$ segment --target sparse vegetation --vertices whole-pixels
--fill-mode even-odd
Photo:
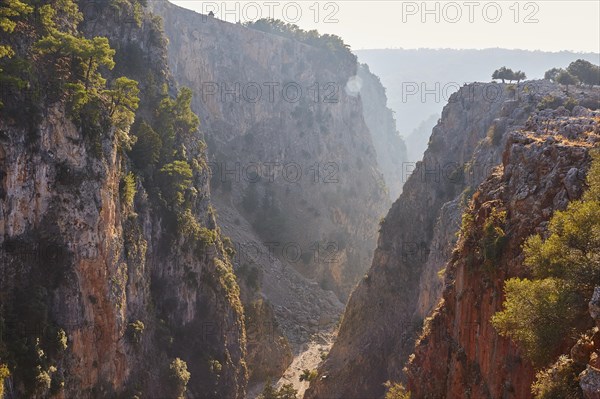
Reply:
[[[503,310],[493,316],[492,323],[501,335],[509,337],[522,347],[529,358],[538,366],[546,365],[558,355],[557,349],[572,336],[582,332],[589,327],[587,305],[592,295],[594,287],[600,279],[600,260],[597,255],[600,251],[600,157],[596,154],[588,175],[588,189],[582,200],[571,202],[565,211],[556,211],[550,222],[548,239],[538,235],[530,237],[524,245],[525,263],[532,271],[533,279],[508,279],[505,284],[506,299]]]
[[[310,370],[308,369],[304,369],[302,373],[299,377],[300,382],[305,381],[310,382],[316,379],[317,375],[317,371],[316,369]]]
[[[502,250],[506,241],[506,235],[502,227],[506,219],[506,212],[494,207],[488,217],[487,217],[483,226],[483,236],[480,241],[480,247],[482,251],[483,259],[483,266],[486,268],[491,268],[502,253]]]
[[[297,390],[293,388],[293,384],[285,384],[278,390],[272,385],[270,380],[267,380],[264,388],[261,394],[258,398],[261,399],[297,399]]]
[[[294,39],[307,44],[327,50],[328,54],[333,57],[337,57],[351,61],[356,63],[356,56],[352,54],[349,47],[338,35],[326,34],[321,35],[315,30],[306,31],[293,24],[283,22],[282,20],[263,18],[256,21],[248,22],[243,25],[250,28],[277,35]]]

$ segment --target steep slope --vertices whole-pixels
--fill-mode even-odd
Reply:
[[[9,76],[27,80],[30,92],[11,85],[4,87],[0,122],[0,363],[6,363],[12,375],[4,382],[8,397],[112,398],[121,396],[176,397],[186,389],[192,396],[244,398],[247,375],[245,364],[245,333],[241,305],[228,254],[210,208],[209,176],[203,144],[181,92],[174,102],[162,88],[169,85],[165,41],[159,22],[136,2],[122,2],[85,10],[80,32],[66,26],[80,18],[75,5],[68,2],[44,2],[48,8],[39,8],[19,20],[16,30],[7,38],[17,51],[13,60],[2,59],[3,79]],[[78,44],[83,36],[106,36],[116,52],[114,70],[101,70],[112,86],[121,74],[138,80],[141,100],[134,125],[115,123],[103,102],[106,98],[102,78],[93,83],[98,91],[85,93],[92,99],[79,111],[75,110],[66,83],[77,83]],[[155,159],[126,151],[123,140],[129,136],[143,143],[152,127],[160,132],[157,140],[166,154]],[[71,62],[65,63],[59,50],[49,55],[33,51],[31,44],[43,34],[66,37],[74,48],[62,47]],[[163,177],[175,165],[190,172],[178,187],[171,186]],[[171,189],[181,190],[185,201],[180,205],[168,201]],[[37,13],[54,9],[55,28]],[[159,129],[177,125],[170,136]],[[181,111],[180,116],[166,109]]]
[[[363,108],[358,94],[346,90],[347,81],[357,73],[356,58],[340,43],[334,44],[334,52],[329,46],[309,45],[293,38],[262,32],[259,24],[252,29],[239,24],[232,24],[186,10],[165,2],[153,2],[152,6],[165,19],[165,29],[169,38],[169,62],[178,82],[201,94],[193,101],[193,107],[203,120],[213,169],[213,188],[227,192],[229,203],[218,203],[215,207],[233,206],[249,222],[262,243],[293,244],[300,260],[288,263],[305,276],[316,281],[324,290],[333,290],[343,301],[365,269],[374,247],[376,224],[389,203],[378,167],[371,135],[363,119]],[[283,259],[279,249],[276,256]]]
[[[405,185],[401,196],[394,204],[382,224],[377,248],[370,271],[353,292],[346,309],[337,339],[325,362],[319,369],[319,375],[307,393],[306,398],[376,398],[383,396],[385,380],[403,381],[403,367],[413,349],[416,336],[420,331],[422,320],[437,303],[443,287],[438,275],[452,252],[462,210],[472,192],[501,160],[502,149],[508,132],[523,126],[528,116],[545,96],[554,95],[558,102],[567,100],[559,87],[540,81],[521,86],[472,84],[465,86],[452,96],[443,111],[441,120],[433,130],[428,149]],[[583,93],[580,100],[589,101],[590,93]],[[496,93],[492,100],[490,90]]]
[[[365,122],[371,134],[377,157],[377,162],[382,173],[391,199],[396,199],[400,194],[404,180],[403,172],[407,166],[407,150],[404,142],[398,133],[393,112],[388,106],[386,91],[379,78],[370,71],[367,64],[360,64],[358,71],[356,83],[363,105]]]
[[[589,149],[600,143],[600,113],[577,107],[571,116],[563,111],[538,113],[533,115],[523,130],[510,135],[503,157],[503,162],[478,189],[465,219],[459,243],[446,269],[444,295],[434,313],[426,322],[408,366],[408,388],[416,398],[530,398],[534,372],[531,364],[509,339],[500,337],[490,323],[492,315],[502,309],[504,281],[511,277],[524,277],[530,274],[523,264],[522,244],[530,234],[546,231],[549,218],[554,211],[564,209],[568,202],[579,198],[583,190],[586,172],[589,165]],[[499,226],[506,236],[502,242],[496,241],[492,249],[485,247],[490,240],[490,223]],[[506,216],[500,219],[495,217],[504,212]]]

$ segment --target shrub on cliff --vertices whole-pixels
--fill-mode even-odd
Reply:
[[[578,382],[578,375],[584,368],[578,365],[572,360],[565,356],[560,356],[556,363],[547,369],[541,371],[536,374],[536,380],[532,385],[532,392],[535,399],[578,399],[584,397]]]
[[[185,200],[184,195],[185,190],[191,186],[193,174],[191,168],[187,162],[183,160],[177,160],[163,166],[160,170],[161,183],[163,195],[169,206],[182,206]]]
[[[175,358],[169,365],[169,381],[174,393],[178,399],[183,398],[191,375],[188,371],[186,362],[179,358]]]
[[[525,265],[531,268],[533,279],[508,279],[505,284],[506,299],[504,305],[504,309],[493,316],[492,323],[501,335],[509,337],[522,347],[529,358],[538,366],[549,364],[564,341],[590,327],[591,321],[587,315],[588,303],[600,278],[600,158],[596,153],[587,179],[589,188],[581,201],[572,201],[565,211],[557,211],[551,219],[548,229],[550,234],[546,240],[539,235],[531,236],[524,245]]]
[[[145,328],[144,322],[137,320],[128,324],[127,331],[127,337],[130,343],[139,344],[143,335]]]
[[[285,384],[278,390],[272,385],[270,380],[267,380],[264,389],[257,399],[297,399],[297,390],[293,388],[293,384]]]
[[[122,204],[131,207],[133,203],[136,191],[136,179],[134,174],[131,172],[121,177],[120,188],[120,193]]]
[[[502,253],[502,250],[506,241],[506,234],[503,229],[506,218],[506,211],[501,211],[497,208],[493,208],[489,216],[487,217],[483,226],[483,235],[479,243],[484,262],[483,264],[484,268],[491,269]]]
[[[538,366],[546,364],[555,356],[561,342],[569,331],[570,325],[573,321],[571,311],[572,299],[559,280],[551,278],[539,280],[520,279],[514,278],[506,281],[504,289],[507,298],[503,311],[495,314],[492,319],[492,323],[501,335],[508,336],[519,344],[529,358]]]
[[[0,364],[0,399],[4,399],[4,380],[10,376],[10,372],[8,368],[5,364]]]
[[[309,369],[304,369],[302,373],[299,378],[300,382],[305,381],[310,382],[316,379],[317,375],[317,373],[316,369],[311,370]]]
[[[386,392],[385,399],[411,399],[411,393],[407,391],[403,385],[399,383],[393,383],[390,381],[388,381],[384,384],[386,388]]]

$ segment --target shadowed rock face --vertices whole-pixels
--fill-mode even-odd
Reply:
[[[405,381],[404,366],[414,348],[415,341],[421,330],[422,320],[437,304],[446,283],[441,280],[441,271],[450,258],[456,239],[460,216],[474,189],[489,176],[495,166],[501,163],[504,146],[511,139],[508,133],[523,128],[542,96],[551,93],[559,97],[564,95],[557,86],[541,82],[535,82],[537,91],[535,95],[528,96],[521,85],[516,93],[506,85],[497,85],[505,93],[493,102],[484,93],[485,85],[474,84],[464,87],[452,97],[444,110],[440,121],[433,131],[428,150],[407,182],[399,199],[395,202],[381,227],[378,245],[371,269],[352,294],[345,312],[337,340],[324,363],[319,369],[319,376],[307,393],[306,398],[377,398],[383,396],[385,380]],[[424,384],[415,397],[436,397],[436,392],[429,396],[426,387],[439,385],[438,389],[445,390],[444,381],[434,379],[427,381],[428,366],[446,370],[448,362],[444,351],[431,349],[431,354],[439,354],[440,360],[433,357],[421,369],[422,379],[416,382]],[[459,309],[477,319],[483,304],[476,294],[470,302],[462,302]],[[586,151],[581,150],[581,156],[570,160],[579,167],[585,166]],[[486,343],[481,350],[494,352],[489,359],[490,365],[501,358]],[[558,197],[555,207],[564,206],[569,198]],[[523,372],[522,381],[532,377],[530,373]],[[459,317],[451,309],[448,317]],[[540,120],[551,114],[540,113]],[[503,288],[499,283],[497,289],[500,294]],[[542,129],[540,121],[535,129]]]

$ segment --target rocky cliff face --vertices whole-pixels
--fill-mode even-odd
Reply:
[[[315,280],[324,290],[332,290],[343,300],[366,269],[375,241],[376,224],[388,205],[371,135],[363,118],[363,109],[358,92],[347,89],[347,83],[357,72],[356,58],[348,52],[340,56],[323,48],[191,12],[165,2],[153,2],[153,7],[165,19],[165,29],[169,39],[169,63],[178,82],[200,94],[192,105],[202,119],[214,172],[213,187],[226,193],[230,201],[216,204],[217,208],[233,207],[249,222],[261,242],[276,242],[281,247],[276,255],[283,260],[280,251],[285,244],[292,243],[300,253],[299,261],[288,263],[306,277]]]
[[[169,63],[179,84],[190,87],[198,94],[193,103],[194,111],[200,115],[213,173],[211,187],[219,221],[227,235],[231,236],[237,250],[234,263],[242,287],[245,309],[272,309],[273,319],[263,318],[254,322],[278,326],[271,329],[260,328],[253,332],[248,347],[251,374],[255,382],[264,382],[265,376],[280,377],[291,360],[285,340],[295,354],[302,352],[310,340],[323,341],[335,326],[343,308],[342,302],[366,269],[374,247],[377,222],[389,204],[385,183],[397,194],[401,186],[400,170],[405,152],[391,112],[387,107],[384,89],[374,75],[361,72],[364,84],[358,85],[356,58],[346,51],[341,55],[300,41],[225,22],[162,2],[153,2],[152,6],[164,19],[169,42]]]
[[[396,199],[400,195],[404,181],[403,171],[408,167],[407,163],[408,159],[406,146],[399,134],[393,112],[388,106],[386,91],[379,78],[370,71],[367,64],[360,64],[356,81],[350,82],[357,85],[356,90],[360,91],[360,97],[363,104],[365,122],[370,130],[376,153],[377,162],[382,173],[391,199]]]
[[[586,172],[589,164],[588,150],[598,143],[600,130],[598,115],[578,106],[571,115],[564,109],[551,112],[542,112],[533,114],[523,130],[510,134],[504,153],[502,163],[479,188],[467,213],[474,223],[463,226],[461,238],[445,272],[445,287],[442,299],[430,318],[426,322],[407,367],[409,389],[416,398],[530,398],[534,372],[532,366],[508,339],[500,337],[490,323],[493,314],[502,308],[504,280],[513,277],[525,277],[529,275],[523,264],[522,244],[531,234],[544,232],[549,218],[555,210],[564,209],[568,202],[579,198],[583,190]],[[506,212],[506,219],[499,223],[507,238],[494,259],[486,259],[481,246],[486,239],[486,224],[499,212]]]
[[[403,381],[404,375],[402,370],[411,353],[423,319],[436,305],[444,287],[440,273],[452,253],[462,211],[473,191],[501,161],[508,132],[519,129],[544,96],[564,97],[558,87],[539,82],[530,87],[520,86],[516,91],[510,86],[473,84],[464,87],[450,99],[444,110],[440,121],[433,130],[428,149],[405,185],[401,196],[394,204],[381,226],[378,244],[371,269],[352,294],[343,318],[338,337],[328,357],[319,370],[319,376],[307,393],[306,398],[358,398],[383,396],[385,380]],[[478,313],[477,299],[464,312]],[[445,361],[430,360],[445,368]],[[492,98],[489,93],[492,89],[497,93]]]
[[[8,397],[114,398],[122,395],[152,397],[175,397],[179,388],[169,364],[178,357],[186,361],[191,377],[186,385],[191,396],[243,398],[247,379],[243,314],[230,260],[210,209],[209,170],[196,167],[190,179],[195,195],[186,192],[191,222],[215,237],[201,247],[187,236],[173,231],[170,213],[157,201],[156,180],[135,178],[135,198],[131,204],[123,200],[123,177],[133,168],[131,158],[119,147],[114,127],[102,129],[75,123],[62,101],[40,100],[25,119],[19,115],[22,97],[9,91],[3,98],[0,125],[0,363],[7,363],[12,373],[6,383]],[[142,100],[137,116],[155,124],[154,90],[168,83],[165,41],[156,18],[142,10],[139,23],[123,28],[122,20],[107,12],[91,16],[86,10],[82,27],[88,35],[105,35],[116,50],[113,78],[123,74],[139,80]],[[189,163],[205,160],[202,140],[198,136],[174,138],[185,149]],[[27,38],[17,50],[27,49]],[[25,33],[36,34],[24,24]],[[143,72],[134,67],[144,63]]]

